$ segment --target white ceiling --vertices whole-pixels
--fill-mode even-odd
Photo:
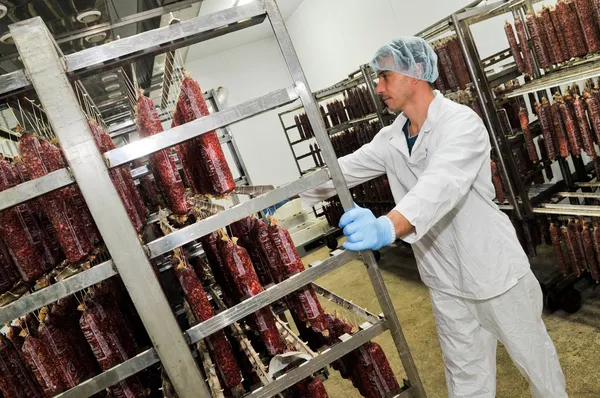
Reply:
[[[272,31],[268,22],[266,21],[260,25],[194,45],[190,47],[187,59],[189,62],[197,58],[201,58],[212,55],[237,47],[258,41],[272,36]],[[234,0],[204,0],[201,6],[200,15],[206,15],[232,6],[237,2]],[[296,10],[303,0],[277,0],[278,5],[283,16],[287,20]]]

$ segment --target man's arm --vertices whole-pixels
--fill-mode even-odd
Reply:
[[[353,187],[385,173],[385,168],[381,156],[381,151],[384,149],[380,147],[377,135],[372,142],[364,145],[358,150],[351,154],[340,158],[339,162],[347,183],[349,187]],[[313,206],[321,201],[329,198],[337,194],[332,181],[330,181],[299,195],[307,206]]]
[[[443,217],[450,212],[469,191],[475,180],[489,153],[489,138],[483,122],[475,114],[467,113],[448,122],[443,127],[443,137],[439,147],[431,160],[427,168],[419,178],[417,183],[388,215],[395,227],[397,237],[409,243],[413,243],[417,241],[424,235]]]

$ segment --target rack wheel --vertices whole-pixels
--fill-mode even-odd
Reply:
[[[561,308],[561,296],[554,290],[549,290],[545,296],[545,303],[546,307],[550,312],[554,312]]]
[[[337,239],[334,235],[330,235],[326,237],[326,243],[327,247],[331,250],[333,250],[337,249],[338,245],[338,243]]]
[[[379,262],[381,258],[381,254],[380,251],[376,250],[377,251],[373,251],[373,253],[377,262]]]
[[[571,287],[564,290],[561,295],[561,303],[560,308],[566,312],[570,314],[574,314],[581,308],[582,304],[582,297],[580,292],[576,289]]]

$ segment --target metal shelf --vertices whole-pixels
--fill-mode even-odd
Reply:
[[[55,284],[46,287],[36,292],[22,297],[16,301],[11,303],[4,307],[0,308],[0,323],[4,324],[56,301],[118,274],[114,267],[113,262],[109,260]]]
[[[44,176],[18,185],[9,189],[0,192],[0,211],[53,191],[70,185],[75,182],[69,171],[66,168],[55,171]]]
[[[332,179],[344,208],[352,208],[352,199],[322,122],[319,108],[311,91],[275,0],[259,0],[250,3],[64,56],[59,49],[40,17],[10,25],[10,30],[27,73],[16,73],[12,82],[4,78],[0,86],[13,91],[33,87],[59,140],[69,168],[58,172],[70,177],[69,182],[50,177],[40,180],[54,183],[54,189],[76,181],[112,257],[110,268],[98,268],[108,272],[87,280],[97,267],[43,290],[11,308],[28,304],[17,313],[67,294],[70,290],[82,288],[117,273],[111,268],[113,262],[154,344],[153,348],[64,393],[60,397],[82,397],[92,395],[160,361],[180,398],[208,396],[210,392],[190,351],[189,344],[231,323],[236,316],[243,317],[357,257],[358,253],[344,252],[291,278],[189,330],[183,335],[148,260],[242,218]],[[142,246],[118,194],[106,172],[107,161],[111,168],[188,140],[199,135],[292,102],[301,99],[327,167],[289,184]],[[86,119],[82,113],[70,80],[128,63],[150,54],[158,54],[242,29],[263,22],[267,16],[295,86],[273,93],[101,155],[97,150]],[[343,341],[307,363],[251,395],[256,396],[271,396],[366,342],[389,327],[398,353],[410,381],[412,394],[419,397],[426,396],[378,266],[371,252],[363,252],[362,256],[379,302],[386,317]],[[11,204],[49,192],[50,187],[16,197]],[[23,194],[23,186],[11,192]],[[56,97],[64,98],[60,105],[55,102]],[[85,281],[78,285],[79,278]]]
[[[285,89],[281,89],[266,95],[193,121],[126,145],[104,153],[104,157],[111,168],[127,163],[139,158],[186,141],[195,137],[257,115],[292,102],[298,98],[298,94],[293,86]]]
[[[273,190],[265,194],[240,204],[236,205],[224,212],[214,215],[159,239],[152,241],[145,246],[148,255],[151,259],[168,252],[174,249],[226,226],[251,214],[255,214],[288,198],[293,197],[303,192],[326,182],[330,179],[328,169],[322,169],[309,175],[307,175],[293,182]]]
[[[123,380],[159,362],[159,359],[154,349],[149,349],[134,357],[84,382],[69,390],[55,396],[54,398],[73,398],[90,397]]]
[[[357,119],[341,124],[334,126],[329,129],[328,130],[329,135],[333,135],[343,131],[354,126],[358,124],[378,118],[378,114],[374,113],[361,118]]]
[[[595,56],[583,61],[583,64],[577,64],[551,72],[539,78],[526,83],[510,92],[504,94],[505,97],[510,98],[516,97],[562,85],[566,85],[572,83],[600,76],[600,56]]]
[[[290,387],[327,365],[356,349],[386,331],[388,328],[385,320],[381,320],[373,324],[367,322],[361,326],[361,330],[351,336],[347,334],[340,337],[341,342],[321,352],[317,357],[305,362],[297,368],[287,373],[276,379],[271,383],[258,389],[245,397],[250,398],[267,398],[278,392]]]
[[[190,344],[194,343],[249,315],[317,279],[359,257],[358,253],[347,251],[342,251],[341,253],[326,260],[317,266],[308,269],[300,273],[294,275],[286,280],[268,288],[259,294],[248,299],[187,330],[185,334]]]

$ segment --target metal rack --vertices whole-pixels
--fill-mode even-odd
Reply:
[[[579,200],[592,198],[586,193],[565,193],[561,195],[562,191],[591,189],[586,184],[592,174],[593,167],[592,163],[585,165],[582,158],[571,156],[573,171],[566,158],[557,157],[562,179],[554,183],[547,183],[529,186],[519,171],[511,149],[516,145],[523,145],[523,134],[504,131],[498,111],[504,101],[524,96],[531,101],[540,101],[542,96],[549,98],[555,91],[560,90],[559,86],[585,80],[591,77],[600,76],[600,64],[598,55],[589,55],[581,59],[569,61],[542,74],[535,56],[534,78],[498,96],[494,94],[493,87],[521,76],[514,62],[506,62],[512,55],[509,48],[484,59],[480,58],[471,29],[472,25],[509,13],[523,20],[526,13],[533,10],[533,4],[539,1],[501,0],[468,10],[463,10],[450,16],[450,25],[456,32],[467,58],[468,64],[486,121],[493,146],[501,162],[501,166],[506,172],[503,179],[507,187],[510,204],[499,206],[519,221],[524,231],[524,238],[531,254],[535,247],[532,238],[536,215],[567,215],[598,216],[597,210],[588,205],[579,205]],[[557,290],[573,290],[572,285],[580,279],[558,277],[548,281],[541,280],[548,293]],[[569,198],[572,205],[547,205],[556,198],[557,193],[561,199]],[[544,168],[550,166],[551,162],[541,163],[527,175],[541,174]],[[539,122],[535,121],[529,125],[533,135],[537,136],[540,132]],[[490,72],[491,67],[499,63],[504,63],[500,72]]]
[[[312,95],[275,0],[260,0],[64,56],[39,17],[12,25],[10,30],[27,72],[14,72],[0,79],[1,96],[34,88],[60,143],[69,167],[0,193],[1,210],[76,182],[82,193],[112,258],[108,261],[38,292],[22,298],[0,310],[0,319],[10,319],[118,274],[122,280],[151,339],[154,347],[58,396],[63,398],[90,396],[160,361],[180,398],[211,395],[188,346],[225,327],[360,256],[365,264],[383,314],[377,321],[367,324],[356,334],[343,336],[340,342],[296,369],[251,393],[250,397],[268,397],[287,388],[387,330],[391,334],[410,383],[400,396],[425,397],[425,393],[379,268],[372,252],[353,253],[343,252],[197,325],[182,333],[151,266],[149,260],[280,201],[331,180],[345,209],[350,209],[353,203],[324,125],[317,103]],[[293,102],[301,99],[327,167],[306,175],[300,179],[141,246],[107,170],[214,130]],[[71,84],[72,79],[127,64],[149,53],[162,53],[261,23],[268,18],[294,82],[291,86],[161,133],[101,154],[97,149]]]
[[[333,126],[327,129],[328,134],[332,135],[348,129],[357,124],[374,120],[378,118],[383,127],[389,122],[389,115],[386,116],[380,100],[376,93],[374,81],[376,78],[368,65],[362,65],[359,69],[349,74],[347,78],[331,86],[313,93],[314,97],[318,103],[335,97],[342,94],[346,91],[364,84],[367,89],[371,100],[375,106],[376,112],[363,117]],[[321,167],[316,161],[314,167],[303,168],[300,164],[300,160],[313,156],[319,149],[305,153],[298,153],[297,145],[307,141],[313,141],[313,137],[305,138],[295,139],[290,136],[290,131],[300,128],[296,124],[286,125],[284,119],[285,115],[298,112],[304,109],[304,105],[297,105],[278,114],[282,128],[285,133],[300,175],[301,176],[315,167]]]

